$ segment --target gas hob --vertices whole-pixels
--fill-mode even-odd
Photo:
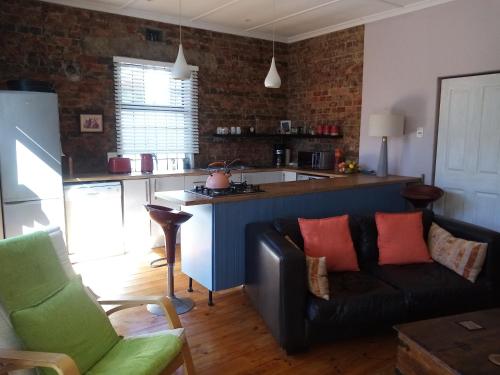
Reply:
[[[249,184],[245,182],[238,183],[232,182],[231,183],[230,187],[225,189],[212,189],[208,188],[203,185],[196,185],[191,189],[185,191],[187,192],[198,195],[211,198],[215,197],[224,196],[238,195],[247,194],[253,194],[257,193],[264,192],[259,185]]]

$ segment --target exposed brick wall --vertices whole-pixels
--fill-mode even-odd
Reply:
[[[178,27],[173,25],[29,0],[0,0],[0,82],[10,79],[29,78],[54,82],[60,103],[61,138],[64,152],[74,156],[76,172],[105,170],[106,165],[106,152],[116,150],[113,78],[113,56],[124,56],[154,60],[174,61],[177,53]],[[197,163],[204,166],[210,160],[242,156],[250,164],[270,164],[272,140],[249,142],[234,142],[212,138],[217,126],[256,126],[259,132],[274,129],[279,120],[286,117],[286,78],[287,45],[277,44],[278,67],[285,83],[280,90],[265,90],[263,82],[269,66],[272,51],[271,42],[196,29],[185,28],[183,32],[184,50],[188,63],[199,66],[199,97],[200,153]],[[79,134],[79,117],[80,113],[104,113],[104,134]],[[145,41],[144,31],[146,27],[162,30],[162,42]],[[70,65],[77,67],[76,81],[64,68]]]
[[[272,132],[277,128],[280,120],[288,118],[308,125],[334,121],[343,125],[345,139],[332,144],[346,147],[352,155],[357,157],[361,101],[363,26],[296,43],[289,46],[277,42],[276,56],[278,67],[283,83],[280,90],[264,89],[263,81],[269,68],[272,42],[184,27],[183,41],[187,62],[199,66],[199,99],[200,153],[195,160],[200,167],[213,160],[241,157],[249,164],[264,165],[271,163],[273,139],[246,140],[224,140],[211,137],[217,126],[255,126],[258,132]],[[64,152],[73,156],[76,172],[92,172],[104,170],[106,165],[106,152],[116,150],[112,56],[124,56],[154,60],[174,61],[177,53],[178,28],[174,25],[46,3],[35,0],[0,0],[0,83],[10,79],[27,78],[53,81],[59,97],[62,147]],[[80,134],[79,129],[79,117],[80,113],[102,113],[104,117],[104,134]],[[331,142],[315,141],[292,141],[292,149],[332,148]],[[144,28],[154,28],[162,31],[162,42],[145,41]]]
[[[330,140],[318,139],[298,140],[294,142],[292,146],[295,152],[299,150],[332,150],[337,147],[342,148],[348,158],[358,158],[361,111],[363,58],[364,25],[324,35],[289,45],[288,76],[288,118],[297,124],[311,126],[330,124],[340,125],[344,135],[343,139]]]

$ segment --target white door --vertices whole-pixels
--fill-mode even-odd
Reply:
[[[435,204],[435,210],[440,214],[500,231],[500,73],[443,80],[442,85],[436,162],[435,185],[445,190],[445,196]]]

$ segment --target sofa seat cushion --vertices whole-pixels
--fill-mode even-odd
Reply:
[[[423,263],[421,264],[373,266],[369,269],[370,273],[381,280],[400,290],[404,293],[411,319],[421,319],[429,317],[444,315],[487,307],[491,296],[491,289],[485,280],[480,277],[474,284],[441,265],[437,263]]]
[[[362,271],[358,272],[338,272],[329,274],[330,292],[330,300],[325,300],[309,295],[307,305],[307,318],[311,323],[332,329],[334,334],[346,328],[350,330],[363,329],[369,326],[386,325],[401,321],[406,315],[406,308],[403,295],[399,291],[387,284]]]

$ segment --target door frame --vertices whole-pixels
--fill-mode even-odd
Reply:
[[[435,126],[433,148],[433,161],[432,168],[431,185],[435,185],[436,169],[437,151],[440,116],[441,96],[442,84],[443,80],[449,79],[470,77],[487,75],[496,74],[500,74],[500,70],[495,70],[493,71],[489,71],[481,72],[466,74],[462,74],[446,76],[441,76],[437,78],[437,90],[436,101],[435,122]]]

